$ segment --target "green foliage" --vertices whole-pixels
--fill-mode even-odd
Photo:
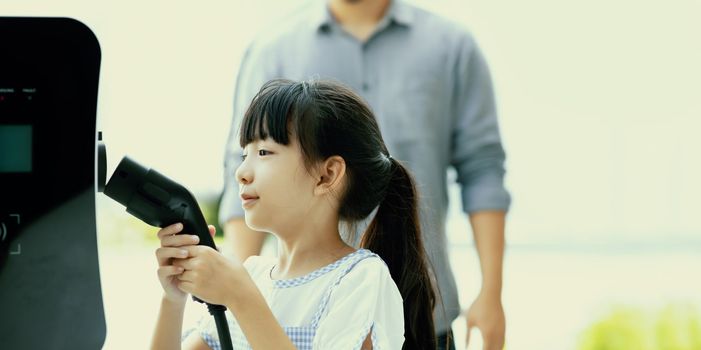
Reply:
[[[654,331],[656,335],[658,349],[671,350],[701,349],[701,323],[699,315],[695,308],[689,305],[669,305],[660,312],[655,324]]]
[[[613,307],[609,314],[593,324],[584,332],[580,340],[578,350],[626,350],[630,349],[643,350],[696,350],[701,349],[701,315],[693,306],[685,304],[670,304],[659,310],[646,311],[637,308],[622,306]]]
[[[207,223],[216,227],[216,237],[223,237],[223,228],[219,226],[218,214],[220,197],[217,195],[202,195],[198,197],[199,204],[202,211],[205,219]]]

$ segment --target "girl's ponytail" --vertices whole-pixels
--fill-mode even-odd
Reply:
[[[415,183],[409,171],[398,161],[390,157],[385,157],[391,164],[391,176],[384,199],[380,203],[375,216],[363,236],[361,246],[375,252],[386,262],[403,298],[404,309],[405,341],[403,349],[436,349],[436,341],[433,320],[433,309],[435,305],[435,294],[429,273],[429,265],[423,245],[417,206],[417,195]]]

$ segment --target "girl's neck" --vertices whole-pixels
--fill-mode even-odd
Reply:
[[[293,239],[280,239],[278,245],[278,261],[271,275],[273,279],[289,279],[303,276],[335,261],[355,251],[355,249],[345,243],[341,238],[337,230],[321,235],[316,235],[316,238],[308,239],[311,235],[298,236]]]
[[[329,201],[333,198],[320,197],[305,206],[304,214],[293,217],[283,216],[272,231],[278,239],[278,261],[272,275],[273,279],[288,279],[305,275],[331,263],[355,250],[343,241],[339,232],[339,217],[337,204],[330,205]]]

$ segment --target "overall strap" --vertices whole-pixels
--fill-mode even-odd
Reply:
[[[348,273],[361,261],[368,258],[379,257],[377,254],[365,249],[360,249],[354,257],[348,260],[340,270],[340,272],[334,281],[329,286],[312,320],[311,327],[315,329],[318,327],[318,323],[326,308],[333,290]]]

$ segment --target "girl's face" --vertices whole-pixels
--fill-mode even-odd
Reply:
[[[282,145],[277,143],[271,138],[255,141],[247,145],[243,150],[243,161],[236,171],[236,178],[239,184],[239,191],[245,212],[245,219],[248,226],[253,229],[261,231],[276,233],[286,230],[293,229],[294,222],[304,220],[309,213],[309,209],[313,204],[316,180],[307,171],[304,165],[302,153],[296,138],[292,137],[289,145]]]

